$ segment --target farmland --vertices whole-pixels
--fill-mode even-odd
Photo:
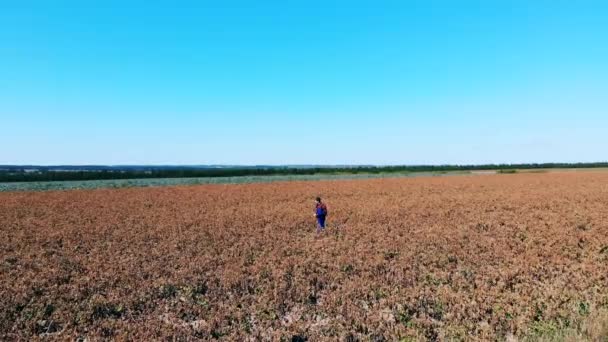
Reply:
[[[601,321],[608,303],[608,172],[557,172],[467,176],[278,182],[250,184],[213,184],[188,186],[0,193],[0,340],[103,338],[149,340],[166,339],[280,340],[293,341],[346,340],[350,341],[548,339],[570,334],[576,338],[607,336]],[[328,231],[319,236],[314,236],[313,199],[318,194],[326,200],[330,211]]]

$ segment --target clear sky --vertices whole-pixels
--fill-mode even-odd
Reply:
[[[607,161],[608,157],[608,1],[500,1],[59,1],[23,1],[0,1],[0,164],[410,164]]]

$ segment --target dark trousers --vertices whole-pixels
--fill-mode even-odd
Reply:
[[[324,215],[320,216],[317,216],[317,222],[319,227],[321,228],[325,228],[325,222],[326,216]]]

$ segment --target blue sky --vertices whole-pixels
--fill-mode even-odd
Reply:
[[[5,1],[0,3],[0,164],[411,164],[608,161],[608,1],[495,1]]]

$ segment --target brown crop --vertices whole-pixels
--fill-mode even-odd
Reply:
[[[528,336],[534,332],[571,326],[608,304],[608,172],[588,172],[341,181],[291,182],[285,183],[4,193],[0,193],[0,340],[103,338],[147,340],[169,339],[282,340],[304,341],[337,340],[387,341],[406,338],[428,340],[465,339],[489,340]],[[328,231],[316,238],[313,211],[315,196],[321,195],[329,206]]]

